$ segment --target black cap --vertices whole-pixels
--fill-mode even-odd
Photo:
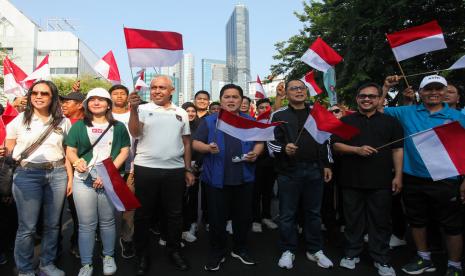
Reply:
[[[60,96],[61,101],[62,100],[74,100],[79,102],[83,102],[85,98],[85,95],[79,92],[72,92],[66,95],[62,96]]]

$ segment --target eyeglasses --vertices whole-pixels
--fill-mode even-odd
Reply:
[[[295,92],[300,90],[301,91],[305,91],[306,89],[306,87],[304,86],[291,86],[293,87],[288,87],[288,90],[292,92]]]
[[[331,113],[337,114],[341,112],[341,110],[339,109],[334,109],[329,111],[333,112]]]
[[[356,97],[360,99],[365,99],[367,98],[371,100],[373,100],[379,97],[379,95],[369,94],[360,94]]]
[[[40,96],[45,97],[50,97],[51,95],[51,93],[50,92],[38,91],[31,91],[31,96],[35,96],[36,97],[40,95]]]

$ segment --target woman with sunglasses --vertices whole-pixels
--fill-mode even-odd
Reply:
[[[130,140],[129,135],[124,124],[114,120],[112,113],[112,103],[110,94],[104,88],[96,88],[89,91],[83,103],[85,109],[84,118],[73,125],[66,140],[68,159],[75,169],[73,185],[73,193],[79,224],[79,234],[78,241],[82,267],[78,276],[90,276],[93,272],[92,263],[97,225],[99,224],[103,249],[103,275],[113,275],[117,269],[114,258],[114,251],[116,235],[115,218],[115,213],[113,204],[105,193],[102,180],[97,174],[95,165],[104,160],[111,157],[116,168],[125,169],[123,165],[129,154]]]
[[[70,121],[63,117],[59,103],[58,89],[53,82],[43,80],[34,83],[28,92],[25,111],[21,113],[7,126],[6,149],[0,150],[0,155],[12,154],[13,159],[20,161],[13,178],[13,196],[16,202],[18,217],[18,228],[16,236],[14,254],[16,265],[20,276],[34,276],[35,268],[33,264],[34,248],[34,236],[39,216],[42,209],[43,219],[43,232],[41,244],[39,269],[42,275],[53,276],[62,276],[66,274],[54,265],[57,251],[57,242],[59,231],[60,216],[62,209],[67,188],[68,177],[65,165],[65,151],[63,147],[64,140],[71,126]],[[34,151],[30,150],[34,144],[38,145]],[[26,157],[24,152],[29,152]],[[39,146],[38,140],[42,140]]]

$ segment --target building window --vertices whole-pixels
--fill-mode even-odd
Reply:
[[[77,74],[77,68],[75,67],[71,67],[69,68],[50,68],[50,73],[53,74]]]
[[[51,52],[47,50],[38,50],[38,51],[37,55],[40,56],[45,56],[49,54]]]

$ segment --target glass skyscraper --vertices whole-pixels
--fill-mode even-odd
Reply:
[[[209,92],[211,96],[213,93],[211,85],[211,81],[214,80],[222,81],[226,81],[226,80],[223,76],[221,80],[213,77],[213,71],[216,65],[226,65],[226,63],[224,60],[208,59],[202,59],[202,90]]]
[[[250,74],[250,61],[249,28],[249,18],[248,11],[245,5],[240,4],[235,6],[234,10],[227,23],[226,28],[226,59],[228,71],[228,81],[236,84],[242,87],[244,91],[248,91],[248,83],[251,79]]]

